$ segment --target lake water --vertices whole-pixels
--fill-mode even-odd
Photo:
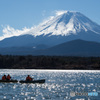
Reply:
[[[46,82],[43,84],[30,84],[12,83],[0,83],[0,100],[100,100],[100,71],[84,71],[80,70],[76,71],[72,70],[66,70],[68,71],[60,70],[26,70],[18,69],[20,70],[14,69],[10,70],[5,69],[7,70],[2,69],[1,71],[0,69],[0,77],[1,79],[2,75],[7,74],[5,75],[9,74],[11,75],[13,79],[21,80],[25,80],[25,78],[28,74],[32,76],[33,77],[37,80],[38,79],[46,79]],[[99,94],[96,96],[90,96],[82,94],[81,95],[76,95],[76,93],[90,93],[90,92],[94,93],[95,92]],[[72,95],[73,91],[75,95]]]

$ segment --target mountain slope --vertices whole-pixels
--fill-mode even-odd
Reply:
[[[16,54],[25,55],[29,54],[36,55],[72,55],[79,56],[77,55],[84,56],[100,56],[99,51],[100,36],[100,25],[99,25],[92,21],[88,18],[82,14],[78,12],[74,12],[66,11],[65,13],[58,15],[42,23],[36,27],[31,29],[24,35],[16,36],[8,38],[3,39],[5,40],[0,41],[0,53],[3,54],[11,54],[18,55]],[[72,40],[76,40],[79,39],[78,42]],[[72,42],[68,42],[68,41],[72,41]],[[99,43],[94,43],[97,42],[99,42]],[[90,42],[88,42],[86,41],[90,41]],[[95,41],[93,42],[91,42],[91,41]],[[91,46],[92,44],[93,46],[93,47]],[[80,41],[83,40],[85,41]],[[90,53],[89,51],[90,49]],[[78,43],[79,42],[81,43]]]
[[[88,18],[82,14],[78,12],[74,12],[66,11],[66,12],[60,15],[58,15],[46,21],[39,25],[35,28],[32,28],[29,32],[25,33],[25,35],[16,36],[4,39],[5,40],[0,41],[0,47],[21,47],[25,46],[25,47],[29,46],[33,48],[38,49],[42,47],[43,49],[56,45],[69,41],[77,39],[80,39],[90,41],[95,41],[100,42],[100,25],[97,24],[92,21]]]
[[[37,29],[33,29],[33,35],[37,36],[43,34],[43,35],[47,35],[51,36],[52,35],[56,35],[67,36],[72,34],[76,35],[78,33],[82,31],[87,32],[87,31],[91,31],[95,33],[100,34],[100,25],[98,25],[82,14],[78,12],[72,12],[68,11],[60,15],[56,16],[53,18],[43,23],[37,27],[35,28]],[[35,33],[37,34],[34,34]]]
[[[11,55],[36,55],[34,56],[39,55],[43,55],[56,56],[54,55],[59,56],[100,56],[100,43],[88,41],[86,41],[78,39],[79,40],[74,40],[60,44],[50,48],[41,50],[39,49],[37,50],[30,47],[13,47],[7,48],[9,47],[5,48],[0,48],[0,53],[4,55],[6,54]]]
[[[61,44],[58,45],[50,48],[43,51],[42,52],[43,55],[55,55],[60,56],[58,55],[63,56],[100,56],[100,43],[87,41],[82,40],[78,39],[79,40],[75,40]]]

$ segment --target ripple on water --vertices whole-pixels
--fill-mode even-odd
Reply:
[[[0,100],[18,100],[18,99],[21,100],[73,100],[78,99],[78,96],[72,97],[70,96],[70,92],[74,91],[75,92],[83,92],[83,91],[87,92],[91,91],[95,91],[99,93],[100,93],[100,80],[97,78],[100,78],[100,74],[99,72],[95,73],[87,72],[57,72],[47,71],[49,72],[43,71],[45,72],[30,70],[5,70],[7,71],[4,70],[0,71],[0,77],[7,72],[8,75],[8,73],[15,79],[20,80],[24,80],[27,75],[29,74],[36,79],[46,79],[46,83],[44,84],[29,84],[11,83],[0,83]],[[86,100],[94,100],[94,97],[82,97]],[[95,96],[96,100],[99,100],[100,96],[96,97]]]

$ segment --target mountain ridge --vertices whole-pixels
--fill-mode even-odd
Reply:
[[[33,55],[39,54],[40,55],[46,55],[46,51],[48,55],[48,49],[53,48],[59,45],[59,48],[64,42],[66,46],[68,41],[78,40],[77,39],[88,41],[100,42],[100,25],[97,24],[92,21],[88,18],[82,14],[78,12],[73,12],[67,11],[67,12],[60,15],[54,17],[43,23],[39,25],[35,28],[33,30],[33,28],[28,32],[24,35],[16,36],[8,38],[3,39],[5,40],[0,41],[0,53],[7,54],[8,51],[8,54],[12,54],[11,52],[13,52],[13,54],[22,54],[21,53],[26,55],[27,54],[32,54],[33,52]],[[90,56],[92,55],[97,56],[98,53],[99,55],[99,51],[96,55],[95,51],[92,52],[94,53],[93,55],[91,51],[91,55],[89,52],[87,48],[87,53],[84,53],[85,57],[86,55],[86,54]],[[75,54],[74,50],[72,47],[73,52],[71,53],[70,51],[70,55],[76,55]],[[76,54],[81,56],[82,52],[85,52],[81,50],[79,55],[78,53]],[[87,41],[86,46],[83,47],[86,48],[88,47],[87,44],[90,45]],[[55,53],[53,52],[55,55],[56,52],[58,56],[59,55],[55,50]],[[77,45],[76,44],[77,49],[78,49],[80,50],[81,49],[77,47]],[[72,45],[74,48],[74,43]],[[66,54],[68,52],[65,52],[65,56]],[[96,46],[93,43],[94,47]],[[79,46],[81,47],[81,43]],[[62,48],[64,49],[64,45]],[[71,48],[70,44],[69,47]],[[62,52],[63,54],[63,49]],[[59,52],[61,53],[60,50]],[[50,50],[49,52],[51,52]],[[74,52],[74,54],[72,53]],[[97,51],[97,48],[96,49]],[[4,50],[5,49],[7,50]]]
[[[4,48],[0,48],[0,53],[4,55],[8,55],[6,54],[11,55],[31,55],[38,56],[36,55],[41,56],[41,55],[50,56],[77,56],[88,57],[93,56],[97,57],[100,56],[100,43],[91,41],[87,41],[79,39],[75,40],[74,40],[60,44],[49,48],[44,49],[40,49],[36,50],[37,49],[33,49],[30,47],[16,47]]]
[[[47,52],[47,55],[51,55],[64,56],[100,56],[100,43],[91,41],[87,41],[79,39],[75,40],[74,40],[60,44],[50,48],[49,47],[46,51],[45,49],[43,55],[46,55]]]

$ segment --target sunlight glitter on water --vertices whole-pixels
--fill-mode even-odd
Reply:
[[[63,70],[59,71],[55,70],[53,71],[45,70],[40,71],[42,70],[9,70],[5,69],[7,70],[0,70],[0,77],[2,77],[2,75],[7,74],[5,75],[9,74],[13,77],[12,78],[19,80],[25,80],[25,77],[29,74],[36,79],[46,79],[46,80],[45,84],[30,84],[12,83],[0,83],[0,100],[4,99],[13,100],[48,100],[74,100],[80,98],[79,96],[72,97],[70,96],[70,92],[74,91],[75,92],[83,92],[83,91],[87,92],[91,91],[95,91],[99,93],[100,93],[100,71],[73,71],[69,70],[67,71]],[[86,100],[91,99],[89,100],[94,100],[94,98],[96,98],[96,100],[99,100],[100,96],[100,95],[98,97],[89,97],[85,96],[81,97],[84,98]]]

